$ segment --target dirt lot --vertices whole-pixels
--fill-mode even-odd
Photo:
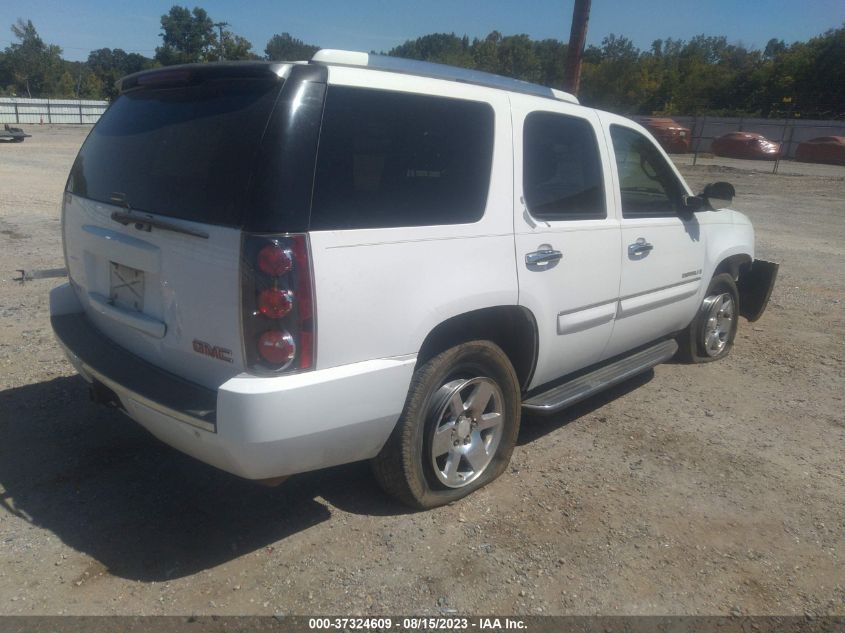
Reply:
[[[757,228],[759,256],[782,262],[780,278],[767,314],[755,325],[742,322],[735,350],[728,361],[701,366],[668,365],[550,420],[525,419],[511,469],[497,482],[462,502],[427,513],[408,513],[381,494],[365,465],[357,464],[296,477],[277,489],[264,488],[214,470],[162,445],[121,414],[90,405],[85,386],[61,356],[49,330],[47,292],[61,280],[39,280],[23,286],[11,282],[14,269],[62,266],[58,204],[68,169],[86,128],[29,126],[33,137],[22,144],[0,146],[0,521],[0,614],[274,614],[353,613],[642,614],[844,614],[845,606],[845,178],[845,168],[801,166],[799,175],[769,175],[771,166],[742,162],[681,167],[695,188],[721,178],[737,185],[736,208],[749,214]]]

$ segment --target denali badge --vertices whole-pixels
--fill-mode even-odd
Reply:
[[[220,360],[230,363],[233,362],[231,355],[232,351],[228,349],[212,345],[206,342],[195,339],[192,343],[195,352]]]

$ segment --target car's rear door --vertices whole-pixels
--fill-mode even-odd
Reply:
[[[539,338],[538,355],[532,388],[598,361],[611,335],[615,316],[620,274],[620,242],[619,223],[614,214],[611,193],[605,185],[609,173],[610,159],[596,112],[575,105],[511,95],[515,160],[514,230],[519,282],[519,302],[535,315]]]

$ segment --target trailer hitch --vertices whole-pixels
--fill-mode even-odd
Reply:
[[[17,269],[15,270],[20,275],[12,280],[20,283],[20,284],[37,279],[58,278],[67,276],[67,268],[54,268],[52,269],[33,270]]]

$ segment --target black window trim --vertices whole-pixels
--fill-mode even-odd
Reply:
[[[646,142],[650,143],[656,154],[663,161],[666,168],[666,174],[672,179],[676,191],[670,197],[675,207],[673,211],[626,212],[622,203],[621,180],[619,176],[617,163],[617,181],[616,186],[619,191],[619,208],[622,219],[679,218],[683,207],[683,198],[687,193],[686,188],[673,170],[671,162],[666,160],[656,143],[641,131],[633,127],[616,123],[611,123],[608,128],[610,146],[614,153],[613,159],[616,163],[615,148],[613,141],[613,128],[618,128],[635,133],[644,138]]]
[[[523,119],[522,126],[522,162],[521,185],[521,197],[525,208],[531,218],[539,222],[549,223],[554,222],[567,222],[591,220],[607,220],[609,216],[608,211],[607,193],[605,168],[600,149],[599,139],[594,122],[582,116],[552,110],[538,109],[527,113]],[[553,213],[538,215],[531,211],[525,193],[525,131],[528,120],[535,114],[549,114],[585,122],[589,127],[594,138],[599,170],[601,177],[601,190],[603,206],[602,212],[584,213]]]

